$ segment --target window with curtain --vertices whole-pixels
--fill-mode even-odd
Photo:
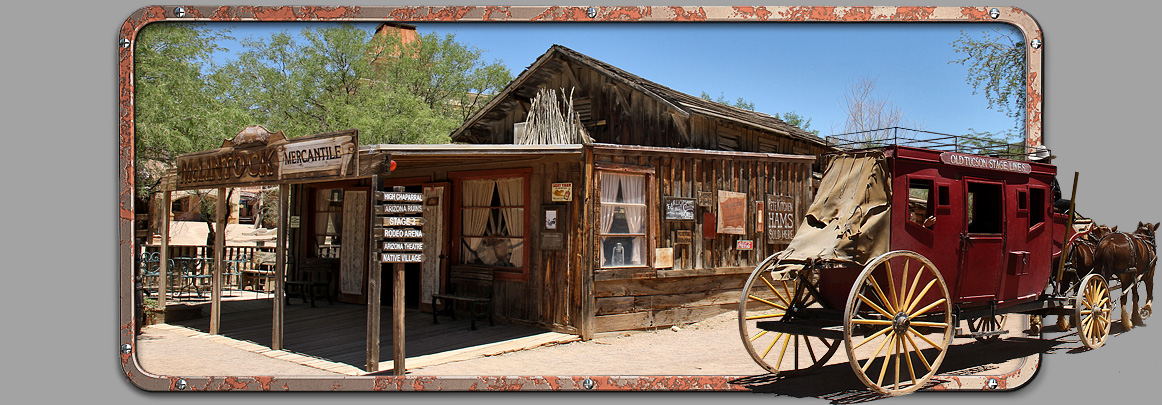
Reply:
[[[460,181],[461,201],[461,213],[460,260],[461,264],[514,268],[523,268],[526,229],[525,214],[524,177],[490,179],[468,179]]]
[[[600,262],[602,268],[636,266],[646,266],[647,255],[645,253],[646,239],[646,175],[606,172],[600,172],[600,220],[599,224],[600,250]]]

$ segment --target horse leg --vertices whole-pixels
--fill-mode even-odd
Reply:
[[[1143,320],[1139,306],[1138,276],[1140,274],[1145,274],[1144,270],[1143,272],[1137,272],[1132,276],[1127,278],[1132,282],[1131,287],[1133,291],[1133,310],[1131,314],[1132,320],[1135,326],[1145,326],[1144,320]]]
[[[1134,327],[1129,312],[1126,308],[1127,300],[1129,293],[1133,285],[1132,283],[1133,279],[1131,272],[1127,272],[1120,275],[1120,297],[1121,323],[1124,331],[1128,331]]]

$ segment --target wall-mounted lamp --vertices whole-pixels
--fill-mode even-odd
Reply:
[[[341,204],[343,200],[343,189],[332,189],[329,200],[330,204],[335,205]]]

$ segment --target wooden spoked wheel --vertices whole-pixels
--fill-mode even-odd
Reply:
[[[1007,314],[1000,314],[1000,315],[980,317],[981,318],[971,319],[967,321],[970,332],[992,332],[1002,330],[1007,320]],[[979,341],[992,341],[999,340],[1001,336],[999,333],[984,337],[975,337]]]
[[[777,262],[760,264],[746,282],[740,301],[739,318],[740,335],[748,353],[757,364],[769,372],[784,376],[791,376],[809,373],[822,366],[834,355],[840,344],[840,340],[770,331],[759,328],[757,324],[764,321],[789,321],[795,318],[794,310],[801,308],[821,307],[815,297],[800,283],[809,282],[813,279],[809,274],[800,273],[796,278],[789,280],[777,280],[773,277]]]
[[[952,310],[950,296],[945,282],[936,268],[928,259],[912,251],[894,251],[883,254],[869,262],[857,279],[849,295],[845,311],[844,326],[844,341],[850,365],[862,382],[876,392],[891,396],[909,393],[922,388],[937,372],[953,336]]]
[[[1090,274],[1083,279],[1074,302],[1074,317],[1077,321],[1078,336],[1083,344],[1090,349],[1095,349],[1103,346],[1110,330],[1110,314],[1113,309],[1107,282],[1100,274]]]

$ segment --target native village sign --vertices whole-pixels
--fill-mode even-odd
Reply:
[[[270,185],[289,180],[310,180],[341,179],[357,173],[358,130],[352,130],[312,135],[288,140],[282,132],[271,133],[259,126],[250,126],[231,139],[225,140],[221,148],[180,155],[177,160],[177,189],[184,189]]]

